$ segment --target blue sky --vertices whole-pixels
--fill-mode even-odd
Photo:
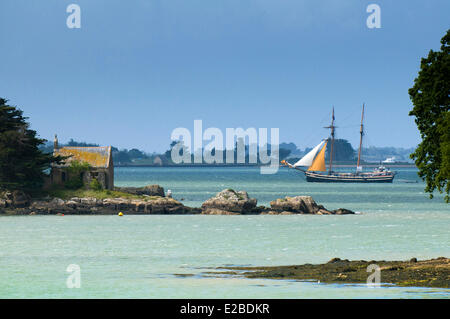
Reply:
[[[171,131],[178,126],[193,129],[194,119],[203,119],[203,127],[231,127],[280,128],[280,141],[296,143],[299,147],[312,146],[329,134],[323,127],[328,124],[332,105],[336,108],[337,136],[348,139],[357,147],[361,103],[366,102],[366,146],[386,146],[413,147],[420,141],[413,119],[407,115],[412,105],[407,92],[417,74],[420,60],[431,49],[439,49],[440,39],[450,27],[450,0],[394,1],[329,0],[317,1],[287,0],[142,0],[138,1],[62,0],[29,1],[1,0],[0,5],[0,95],[24,110],[40,136],[51,140],[56,132],[63,142],[71,138],[124,148],[138,147],[147,151],[162,151],[168,148]],[[66,8],[71,2],[81,6],[81,29],[69,29],[66,25]],[[366,6],[376,2],[381,8],[381,29],[369,29],[366,25]]]

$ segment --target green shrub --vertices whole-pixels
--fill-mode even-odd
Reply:
[[[103,188],[99,181],[96,178],[92,179],[92,180],[90,184],[90,188],[93,190],[95,190],[99,191],[103,189]]]
[[[83,182],[81,177],[73,177],[71,178],[65,182],[64,186],[69,189],[74,189],[72,190],[78,189],[83,187]]]
[[[71,162],[69,167],[67,167],[67,171],[69,175],[69,180],[64,183],[65,187],[69,189],[78,189],[84,186],[82,177],[83,173],[89,171],[90,167],[88,163],[75,160]]]

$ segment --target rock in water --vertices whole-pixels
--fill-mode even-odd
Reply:
[[[272,211],[280,213],[283,212],[289,212],[299,214],[306,214],[329,215],[335,214],[339,215],[348,214],[353,214],[355,213],[347,209],[341,208],[333,211],[329,211],[321,205],[318,205],[311,196],[296,196],[294,197],[286,197],[281,199],[277,199],[270,202],[271,210]]]
[[[236,191],[232,189],[225,189],[218,193],[217,193],[215,197],[209,199],[202,204],[202,214],[213,214],[217,215],[221,214],[225,215],[236,214],[248,214],[257,213],[256,208],[257,200],[254,198],[249,198],[248,193],[244,191]]]
[[[321,213],[325,213],[325,209],[317,204],[311,196],[296,196],[294,197],[286,197],[282,199],[277,199],[270,202],[271,209],[279,212],[286,211],[301,214],[315,214],[321,209],[324,211]]]
[[[334,210],[331,212],[334,214],[340,215],[351,214],[356,214],[352,211],[344,208],[338,208],[340,209]]]

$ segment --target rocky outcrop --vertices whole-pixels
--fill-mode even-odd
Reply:
[[[17,208],[21,208],[29,206],[31,201],[31,197],[29,195],[22,191],[18,190],[13,190],[15,191],[6,191],[0,194],[0,208],[12,207]]]
[[[294,197],[287,197],[275,200],[270,202],[271,210],[280,212],[285,211],[301,214],[313,214],[317,213],[320,209],[316,203],[311,196],[296,196]]]
[[[209,199],[203,203],[201,207],[202,211],[202,214],[223,215],[248,214],[254,214],[260,212],[256,206],[257,200],[249,197],[247,192],[243,191],[236,191],[232,189],[226,189],[218,193],[217,193],[215,197]]]
[[[136,195],[160,196],[163,197],[165,196],[164,192],[164,188],[159,185],[146,185],[148,186],[140,187],[115,187],[114,190],[131,194]]]
[[[23,214],[105,214],[117,214],[122,211],[125,214],[197,214],[201,212],[200,209],[192,208],[185,206],[181,203],[171,198],[159,197],[153,197],[150,199],[136,199],[114,198],[101,199],[93,198],[74,198],[64,200],[57,198],[50,200],[45,200],[33,201],[27,209],[17,210]]]
[[[257,202],[255,198],[250,198],[246,191],[236,191],[231,189],[227,189],[220,192],[214,197],[207,200],[201,205],[202,214],[219,215],[255,214],[280,215],[305,214],[328,215],[333,215],[354,214],[354,212],[342,208],[331,211],[322,206],[317,204],[311,196],[303,196],[287,197],[270,202],[270,208],[256,206]]]
[[[336,210],[331,211],[334,213],[332,214],[341,215],[350,214],[354,214],[356,213],[352,211],[344,208],[340,208]]]
[[[290,214],[288,213],[297,214],[308,214],[327,215],[338,214],[336,215],[351,214],[355,214],[351,210],[341,208],[333,211],[329,211],[321,205],[318,205],[311,196],[296,196],[294,197],[286,197],[281,199],[277,199],[270,202],[271,210],[265,213],[270,214]]]
[[[164,189],[158,185],[150,185],[143,187],[136,187],[116,188],[116,190],[140,196],[130,196],[124,193],[124,197],[102,199],[91,197],[80,198],[76,197],[65,200],[58,198],[49,198],[37,200],[33,200],[26,194],[20,191],[6,192],[0,193],[0,214],[82,214],[117,214],[121,211],[125,214],[195,214],[224,215],[256,214],[279,215],[305,214],[328,215],[334,215],[355,214],[351,211],[343,208],[331,211],[318,204],[309,196],[303,196],[287,197],[270,202],[270,208],[262,206],[257,207],[257,199],[249,197],[248,193],[244,191],[236,191],[232,189],[225,189],[203,203],[201,208],[193,208],[185,206],[180,202],[170,197],[164,197]]]

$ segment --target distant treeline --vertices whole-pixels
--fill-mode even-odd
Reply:
[[[175,165],[171,159],[171,149],[177,142],[172,142],[167,151],[163,153],[148,153],[137,148],[127,149],[122,149],[112,146],[112,153],[115,165],[154,165],[160,166],[171,165]],[[364,162],[379,162],[394,156],[395,161],[404,162],[412,162],[408,155],[413,152],[415,148],[408,148],[410,149],[391,147],[372,147],[361,149],[363,154],[362,158]],[[333,159],[337,162],[354,162],[357,157],[357,152],[347,140],[343,139],[336,139],[333,148]],[[299,149],[294,143],[280,143],[279,148],[279,156],[280,160],[286,159],[292,163],[296,161],[309,152],[312,148]],[[99,145],[95,143],[79,142],[71,138],[68,143],[60,145],[67,146],[94,147]],[[46,152],[53,152],[53,142],[48,142],[40,148]],[[245,163],[249,163],[248,145],[245,145],[246,154],[245,159]],[[329,159],[329,146],[327,146],[326,159]],[[225,152],[223,152],[223,161],[225,164]],[[237,154],[235,145],[235,164]],[[268,145],[269,154],[272,146]],[[258,162],[259,164],[259,154],[257,154]]]

